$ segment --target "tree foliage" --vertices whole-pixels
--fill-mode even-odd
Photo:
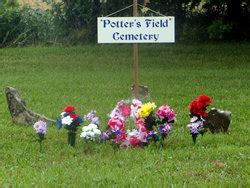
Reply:
[[[76,44],[80,43],[96,41],[97,27],[97,17],[108,15],[132,4],[134,0],[63,0],[60,2],[52,0],[42,0],[51,4],[52,9],[45,11],[28,8],[23,8],[18,6],[15,0],[2,0],[0,3],[0,46],[6,46],[20,44],[27,44],[40,42],[57,41],[64,43]],[[167,16],[175,16],[176,24],[176,40],[193,41],[222,40],[250,40],[250,27],[248,23],[250,23],[250,0],[138,0],[139,3],[145,5],[149,8],[159,12]],[[116,14],[113,16],[132,16],[133,12],[132,7]],[[139,16],[157,16],[157,14],[149,11],[144,12],[139,9]]]
[[[0,10],[0,47],[9,47],[13,46],[33,44],[53,42],[56,37],[56,32],[53,17],[49,11],[45,11],[38,9],[34,9],[27,7],[10,6],[9,4],[4,4]]]
[[[188,34],[184,32],[190,33],[194,35],[190,40],[195,40],[199,35],[198,40],[202,41],[205,40],[222,40],[237,39],[235,40],[249,38],[249,27],[247,23],[250,23],[249,8],[249,0],[174,0],[154,0],[147,1],[143,0],[139,0],[139,4],[145,4],[150,8],[159,12],[165,15],[172,15],[176,17],[176,31],[177,39],[187,39]],[[104,0],[100,2],[99,0],[95,1],[89,0],[64,0],[66,11],[66,16],[68,19],[68,23],[75,23],[79,28],[83,27],[87,28],[89,24],[93,27],[89,28],[93,31],[93,37],[96,30],[96,17],[102,15],[107,15],[120,9],[132,4],[133,0]],[[131,9],[119,13],[115,16],[132,16],[132,7]],[[96,10],[92,8],[96,6]]]

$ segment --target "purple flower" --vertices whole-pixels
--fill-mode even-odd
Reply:
[[[43,121],[39,120],[41,121],[36,122],[33,127],[34,127],[35,130],[37,134],[41,134],[45,135],[47,132],[47,123]]]
[[[171,126],[173,125],[169,124],[166,123],[166,124],[159,126],[159,128],[158,129],[160,134],[168,134],[171,130]]]
[[[84,119],[88,120],[92,123],[90,124],[94,124],[99,125],[100,123],[99,119],[96,115],[96,111],[93,110],[91,111],[83,117],[85,118]]]
[[[199,134],[203,127],[203,121],[196,121],[198,122],[191,123],[186,126],[189,128],[191,134]]]
[[[157,136],[157,132],[156,132],[152,130],[148,132],[146,136],[147,141],[149,141],[153,139],[155,139],[159,136]]]
[[[99,125],[100,123],[99,118],[98,117],[94,117],[93,119],[92,117],[91,123],[94,124]]]
[[[83,117],[86,118],[84,119],[90,120],[96,116],[96,111],[92,110],[91,111]]]
[[[100,141],[103,142],[110,139],[111,137],[111,133],[109,131],[105,131],[103,132],[102,132],[100,137]]]

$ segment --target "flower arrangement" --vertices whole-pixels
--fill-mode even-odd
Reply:
[[[43,121],[39,120],[41,121],[37,121],[33,126],[33,127],[35,130],[38,136],[38,141],[40,145],[40,152],[42,152],[42,142],[45,138],[45,134],[47,133],[47,123]]]
[[[161,106],[155,113],[156,105],[153,103],[147,103],[143,104],[140,100],[134,99],[132,101],[126,100],[122,100],[118,102],[116,106],[110,114],[109,117],[107,130],[102,133],[102,140],[110,140],[114,143],[127,147],[129,146],[136,147],[143,146],[152,141],[164,140],[165,138],[170,132],[172,125],[175,121],[176,115],[172,109],[167,105]]]
[[[61,117],[57,118],[57,124],[59,129],[61,129],[63,127],[66,129],[71,130],[75,130],[83,121],[83,119],[78,116],[75,112],[75,107],[73,106],[66,106],[61,114]]]
[[[95,124],[89,124],[88,126],[84,126],[82,129],[82,132],[80,136],[83,140],[88,141],[99,141],[100,139],[101,131],[99,130],[97,125]]]
[[[91,110],[93,111],[90,112],[86,115],[84,117],[85,120],[89,120],[90,122],[90,124],[82,128],[82,132],[80,136],[83,140],[88,141],[98,141],[100,140],[101,132],[98,127],[99,127],[99,122],[100,124],[99,117],[96,116],[96,111]]]
[[[82,122],[83,124],[83,119],[76,114],[75,111],[75,107],[73,106],[66,106],[61,114],[61,117],[58,117],[56,120],[57,124],[59,129],[63,128],[62,127],[68,130],[68,144],[72,146],[75,146],[76,134],[77,128]]]
[[[190,122],[187,126],[192,136],[193,142],[196,143],[196,139],[199,134],[203,135],[205,131],[203,126],[204,124],[205,119],[204,118],[208,116],[208,113],[206,112],[207,108],[212,102],[212,98],[206,95],[201,95],[195,100],[191,101],[190,105],[189,103],[190,118],[191,116]]]
[[[174,111],[167,105],[163,105],[160,107],[158,109],[155,114],[154,110],[156,107],[154,103],[148,103],[144,105],[143,104],[142,109],[145,105],[147,110],[148,108],[148,113],[146,113],[146,116],[142,116],[140,112],[142,111],[140,110],[138,111],[139,117],[143,119],[140,120],[145,122],[145,126],[148,132],[147,139],[149,140],[156,141],[160,140],[163,141],[170,132],[172,127],[172,125],[176,120],[176,115]]]

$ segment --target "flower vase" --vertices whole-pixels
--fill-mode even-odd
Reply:
[[[146,125],[146,129],[149,130],[153,130],[153,127],[156,123],[156,119],[153,115],[149,115],[145,120]]]
[[[69,130],[68,133],[68,144],[73,147],[75,147],[76,139],[76,130]]]
[[[38,133],[38,138],[39,136],[38,140],[40,148],[39,150],[41,154],[42,152],[42,142],[45,138],[43,133]]]
[[[196,139],[198,135],[199,134],[192,134],[193,143],[195,144],[196,143]]]

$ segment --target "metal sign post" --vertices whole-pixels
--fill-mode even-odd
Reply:
[[[138,98],[139,92],[138,70],[138,45],[139,44],[135,43],[133,45],[134,62],[134,97],[137,98]],[[133,0],[133,16],[136,17],[138,16],[138,0]]]

